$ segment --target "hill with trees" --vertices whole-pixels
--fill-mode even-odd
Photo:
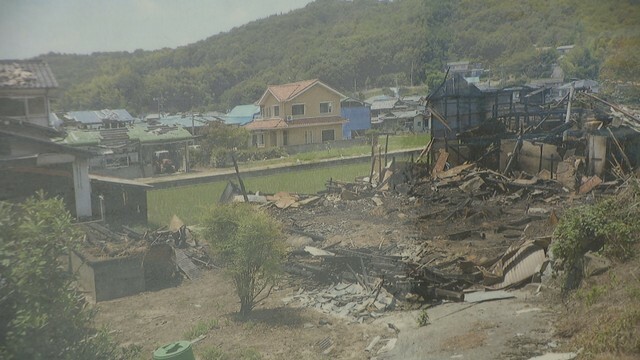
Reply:
[[[568,77],[595,78],[611,85],[629,84],[636,95],[640,76],[640,1],[558,0],[534,0],[522,2],[459,0],[397,0],[393,2],[380,2],[376,0],[317,0],[304,8],[258,20],[192,44],[173,49],[80,55],[49,53],[41,57],[50,64],[62,88],[62,94],[55,106],[59,111],[104,108],[126,108],[134,113],[157,112],[158,100],[162,96],[164,111],[226,110],[237,104],[254,102],[268,85],[312,78],[319,78],[346,93],[357,97],[366,89],[389,86],[432,85],[440,81],[446,61],[465,60],[481,63],[492,79],[508,79],[515,83],[550,75],[552,63],[559,62]],[[575,48],[560,60],[555,47],[575,43]]]

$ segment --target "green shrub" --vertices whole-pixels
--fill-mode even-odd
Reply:
[[[640,227],[638,220],[640,213],[640,203],[638,199],[639,192],[637,180],[634,180],[626,191],[618,196],[605,199],[594,204],[581,206],[569,209],[564,214],[554,232],[554,242],[552,246],[552,252],[559,261],[561,269],[567,271],[569,276],[582,269],[580,265],[584,254],[588,251],[602,251],[605,256],[622,261],[629,259],[633,254],[634,244],[638,242]]]
[[[232,155],[236,156],[236,161],[240,162],[259,161],[279,158],[288,156],[288,154],[284,148],[278,147],[271,147],[267,148],[256,148],[232,150],[224,148],[214,148],[211,152],[210,162],[212,166],[219,168],[224,167],[232,166]]]
[[[117,359],[122,357],[121,351],[111,340],[106,331],[97,331],[91,327],[94,313],[86,307],[86,302],[82,294],[75,290],[73,275],[61,264],[60,259],[68,255],[68,251],[79,245],[80,235],[76,228],[72,226],[72,218],[61,199],[45,199],[45,194],[41,193],[21,204],[13,206],[0,201],[0,358],[7,359]]]
[[[201,223],[205,226],[204,235],[209,242],[214,253],[225,266],[226,273],[232,278],[241,304],[240,315],[245,318],[256,304],[264,299],[269,295],[281,272],[281,265],[284,255],[284,245],[282,241],[281,225],[268,214],[245,203],[237,203],[212,207]]]
[[[417,323],[419,327],[422,327],[427,325],[430,324],[430,320],[428,314],[427,309],[423,309],[419,314],[417,319]]]

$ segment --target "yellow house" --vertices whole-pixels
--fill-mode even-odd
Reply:
[[[345,96],[316,79],[293,83],[269,86],[257,103],[260,107],[261,117],[245,125],[251,133],[250,145],[257,147],[270,147],[320,143],[328,141],[342,140],[342,126],[347,120],[341,117],[340,100]]]

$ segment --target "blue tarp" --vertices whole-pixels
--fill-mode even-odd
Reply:
[[[256,105],[250,104],[248,105],[239,105],[233,108],[227,115],[221,116],[227,124],[235,124],[242,125],[251,122],[256,116],[260,114],[260,107]]]
[[[341,108],[341,115],[349,121],[343,125],[343,139],[351,139],[351,135],[352,131],[367,130],[371,128],[371,120],[370,109],[367,107],[364,106],[360,107],[345,107]]]

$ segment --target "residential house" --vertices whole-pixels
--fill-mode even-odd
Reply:
[[[113,219],[119,217],[121,224],[146,223],[147,215],[146,195],[145,190],[150,186],[120,179],[97,176],[89,173],[89,162],[99,154],[90,149],[71,146],[59,141],[67,135],[58,128],[57,116],[49,111],[49,97],[55,90],[57,83],[47,64],[39,61],[0,61],[0,167],[0,201],[19,203],[41,190],[49,197],[57,196],[63,200],[69,212],[79,220],[94,220],[98,218],[104,218],[104,214],[114,214]]]
[[[260,108],[261,117],[243,126],[251,132],[250,146],[267,147],[312,144],[343,139],[343,125],[347,122],[341,115],[341,101],[345,96],[317,79],[309,80],[286,84],[269,86],[257,103]]]
[[[48,65],[44,62],[37,60],[0,60],[0,116],[5,118],[23,121],[45,127],[50,126],[50,98],[58,86],[57,82]]]
[[[400,108],[405,108],[402,101],[394,97],[385,96],[377,99],[371,102],[371,118],[377,118],[381,115],[390,111],[399,109]]]
[[[255,119],[260,117],[260,106],[253,104],[249,104],[245,105],[240,105],[236,106],[227,114],[222,116],[222,118],[226,124],[235,125],[243,125],[249,123]]]
[[[355,137],[363,136],[367,130],[371,128],[371,114],[370,105],[362,101],[348,97],[341,100],[341,116],[349,121],[343,125],[343,139],[351,139]]]
[[[42,189],[50,195],[60,195],[65,201],[72,213],[79,218],[87,218],[92,216],[91,199],[91,188],[88,175],[88,159],[92,156],[91,152],[55,143],[52,139],[61,135],[59,131],[50,126],[50,111],[49,98],[57,87],[57,82],[48,65],[42,61],[32,60],[23,61],[15,60],[2,60],[0,64],[0,201],[19,202],[34,194],[38,190]]]
[[[49,196],[60,196],[66,203],[70,212],[79,219],[92,218],[91,188],[88,169],[88,160],[93,154],[89,150],[80,149],[57,143],[52,140],[62,134],[58,131],[49,127],[0,116],[0,201],[21,202],[34,195],[36,191],[42,190]]]
[[[104,110],[81,111],[71,111],[64,115],[64,116],[68,121],[73,122],[76,127],[88,129],[99,129],[120,128],[132,125],[136,119],[124,109],[108,110],[110,109],[102,109]]]
[[[387,132],[406,132],[404,131],[413,132],[423,132],[429,129],[428,119],[423,111],[415,110],[407,110],[403,111],[392,111],[380,116],[374,124],[374,128]]]

